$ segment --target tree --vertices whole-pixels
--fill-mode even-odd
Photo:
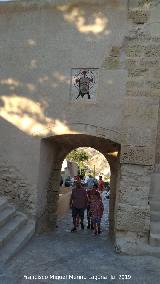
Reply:
[[[82,168],[84,168],[84,164],[83,163],[84,161],[88,161],[89,157],[88,153],[83,150],[79,149],[76,149],[72,151],[67,155],[66,159],[70,161],[75,162],[78,164],[80,171],[80,175],[81,173]]]
[[[76,149],[72,151],[67,155],[66,160],[67,158],[67,160],[75,162],[79,165],[80,162],[88,161],[89,156],[88,153],[83,150],[80,150]]]

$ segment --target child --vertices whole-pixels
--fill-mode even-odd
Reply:
[[[104,208],[101,197],[100,198],[100,194],[99,192],[95,192],[93,199],[92,199],[90,207],[91,207],[92,217],[92,221],[94,228],[94,234],[96,235],[101,233],[101,227],[100,229],[101,219],[103,214]]]
[[[97,193],[97,187],[98,187],[95,183],[92,188],[93,189],[89,189],[87,192],[88,201],[87,212],[87,216],[88,224],[87,229],[94,229],[92,221],[92,212],[90,207],[93,197],[95,193],[96,191]]]

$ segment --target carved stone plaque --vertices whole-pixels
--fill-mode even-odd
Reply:
[[[77,68],[73,68],[72,71],[71,90],[71,100],[75,102],[80,102],[78,101],[85,102],[95,102],[96,100],[97,83],[98,79],[98,69],[86,68],[80,68],[82,69]]]

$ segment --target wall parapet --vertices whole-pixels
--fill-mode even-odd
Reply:
[[[10,0],[10,2],[6,2],[0,3],[0,12],[5,10],[9,11],[17,11],[31,9],[36,9],[49,8],[53,7],[54,9],[56,6],[65,5],[74,5],[79,4],[79,0],[39,0],[18,0],[14,1]],[[94,0],[84,0],[80,2],[83,4],[100,5],[106,5],[106,1],[104,0],[98,0],[100,1]],[[109,2],[111,2],[110,0]]]

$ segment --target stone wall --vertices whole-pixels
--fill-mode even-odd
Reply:
[[[121,175],[119,193],[117,197],[115,221],[116,233],[116,242],[118,250],[127,253],[132,253],[137,254],[140,247],[148,242],[150,230],[150,214],[149,197],[151,182],[151,178],[155,161],[155,146],[156,142],[159,102],[159,83],[158,76],[153,74],[158,73],[159,59],[159,39],[151,34],[150,20],[152,5],[151,1],[129,1],[128,14],[128,22],[129,30],[124,42],[124,47],[126,58],[126,66],[128,70],[128,78],[126,88],[126,97],[124,103],[124,114],[123,127],[125,134],[124,143],[121,148],[121,155],[120,159],[121,165]]]
[[[0,70],[0,113],[1,117],[0,130],[1,134],[0,145],[2,158],[7,162],[7,167],[15,168],[14,179],[20,180],[19,184],[27,184],[22,191],[21,186],[17,185],[17,195],[14,188],[10,188],[7,194],[8,186],[4,181],[2,192],[11,196],[16,203],[21,203],[28,208],[33,187],[37,199],[32,198],[37,216],[42,215],[45,206],[49,176],[53,161],[49,150],[46,156],[41,159],[41,164],[39,166],[41,138],[69,133],[83,133],[84,129],[86,134],[92,134],[96,128],[95,136],[106,137],[116,142],[117,135],[121,138],[121,123],[123,115],[122,110],[127,74],[124,70],[117,69],[110,70],[103,66],[106,58],[112,54],[115,58],[117,54],[116,47],[121,46],[127,30],[127,0],[117,1],[93,1],[89,0],[83,1],[74,0],[50,1],[38,1],[16,1],[0,4],[0,23],[1,29],[0,34],[1,40],[0,61],[3,66]],[[70,101],[71,77],[72,68],[87,68],[89,67],[97,68],[99,72],[99,78],[96,103],[75,103]],[[42,179],[41,167],[44,174]],[[57,192],[54,197],[57,199]],[[52,201],[50,205],[52,211]]]
[[[156,14],[154,7],[155,1],[144,0],[98,1],[47,1],[49,5],[43,5],[43,1],[39,2],[35,0],[29,4],[25,1],[0,6],[1,46],[0,53],[1,63],[4,67],[0,72],[0,114],[3,118],[0,128],[2,135],[0,146],[3,159],[8,162],[1,165],[2,176],[1,180],[2,192],[8,195],[29,212],[35,210],[39,222],[45,224],[41,219],[47,219],[51,228],[55,227],[60,172],[62,157],[75,146],[94,146],[101,147],[101,151],[107,156],[106,149],[119,151],[120,147],[114,148],[114,143],[121,145],[120,161],[115,175],[114,192],[111,208],[111,218],[115,226],[113,230],[116,235],[117,247],[123,251],[127,251],[130,245],[136,246],[140,242],[147,242],[150,228],[150,209],[148,202],[151,175],[155,161],[159,165],[159,124],[157,133],[160,82],[159,84],[160,42],[159,37],[155,33],[156,29],[153,25]],[[94,67],[99,74],[97,87],[96,100],[90,103],[71,101],[71,78],[72,70],[76,68],[89,68]],[[90,135],[89,140],[82,140],[75,142],[78,134]],[[74,134],[74,141],[66,135]],[[101,146],[96,137],[101,137]],[[40,152],[40,138],[42,143]]]
[[[7,196],[8,200],[13,203],[22,211],[26,213],[34,215],[35,213],[35,200],[36,188],[27,181],[26,177],[23,176],[22,173],[13,166],[9,165],[9,163],[1,160],[0,171],[0,195],[4,195]]]

